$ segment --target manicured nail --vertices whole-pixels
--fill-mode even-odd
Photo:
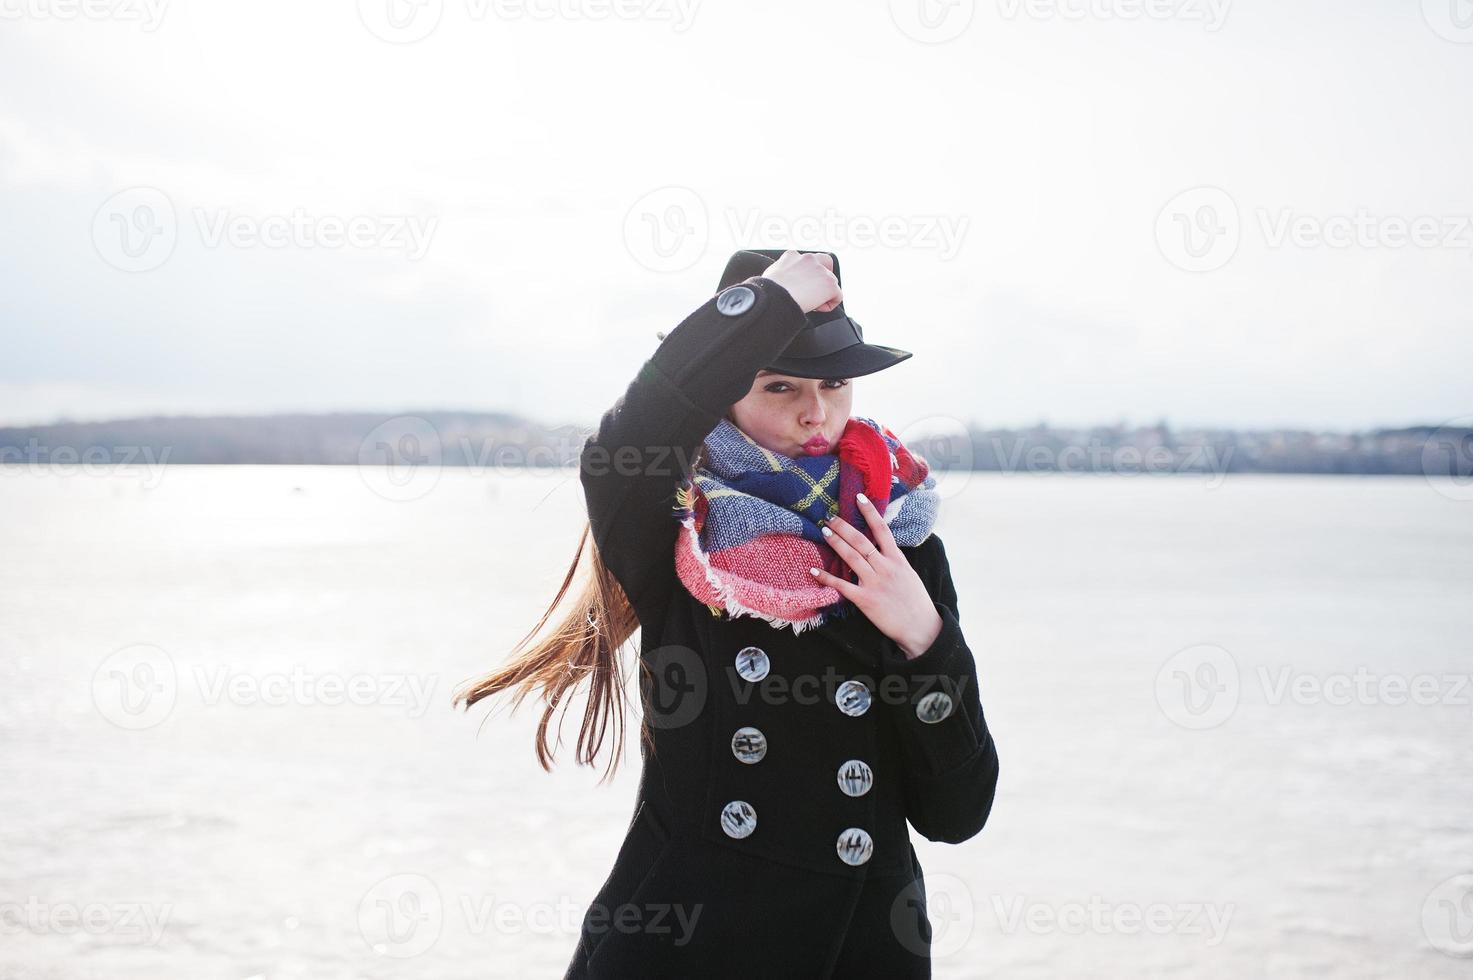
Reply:
[[[868,498],[862,493],[856,493],[856,499],[861,503],[868,504],[869,502]]]
[[[821,529],[823,534],[827,537],[831,537],[833,533],[829,527],[826,526]]]
[[[809,570],[812,575],[816,577],[819,573],[819,569],[811,567]]]

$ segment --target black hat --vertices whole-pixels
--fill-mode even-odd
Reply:
[[[887,346],[865,343],[860,325],[848,317],[841,302],[835,309],[826,312],[812,311],[807,314],[807,324],[774,363],[764,366],[767,370],[802,378],[847,378],[871,374],[892,366],[912,356],[910,352]],[[722,275],[717,291],[760,275],[785,253],[780,249],[740,250],[732,255]],[[829,251],[835,277],[842,284],[838,257]]]

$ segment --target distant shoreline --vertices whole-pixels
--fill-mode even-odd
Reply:
[[[550,426],[507,413],[425,412],[414,414],[347,413],[201,417],[173,416],[0,428],[0,466],[31,465],[433,465],[479,469],[557,469],[574,466],[592,426]],[[935,471],[1157,474],[1278,473],[1312,475],[1417,475],[1462,479],[1473,476],[1473,428],[1431,425],[1343,432],[1286,429],[1248,430],[1106,425],[1083,428],[1056,428],[1043,424],[1021,429],[985,429],[955,421],[944,431],[933,428],[901,433],[907,443],[923,455]]]

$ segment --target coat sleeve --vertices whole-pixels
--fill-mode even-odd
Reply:
[[[602,419],[581,450],[579,468],[594,542],[605,565],[619,582],[641,619],[663,606],[676,582],[673,545],[679,528],[674,512],[674,493],[706,436],[715,428],[728,408],[747,394],[758,371],[776,359],[806,324],[806,316],[784,286],[760,276],[727,289],[748,288],[756,295],[750,306],[738,313],[722,312],[714,295],[669,333]],[[741,303],[726,303],[727,311],[741,308]]]
[[[904,785],[909,821],[928,840],[958,844],[978,834],[986,823],[993,804],[999,771],[997,751],[983,712],[975,660],[960,627],[956,592],[942,540],[934,533],[919,545],[905,551],[926,585],[943,625],[931,647],[909,660],[899,646],[886,638],[880,654],[886,676],[900,676],[898,696],[882,699],[890,706],[905,766]],[[936,716],[936,703],[950,699],[950,710],[937,720],[924,721],[920,708],[931,693],[940,691],[946,698],[930,698],[931,718]]]

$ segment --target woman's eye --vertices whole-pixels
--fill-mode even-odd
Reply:
[[[829,390],[836,390],[849,384],[848,379],[826,379],[821,383],[826,386],[831,386]],[[782,393],[794,387],[784,382],[778,382],[767,386],[766,390],[775,393]]]

